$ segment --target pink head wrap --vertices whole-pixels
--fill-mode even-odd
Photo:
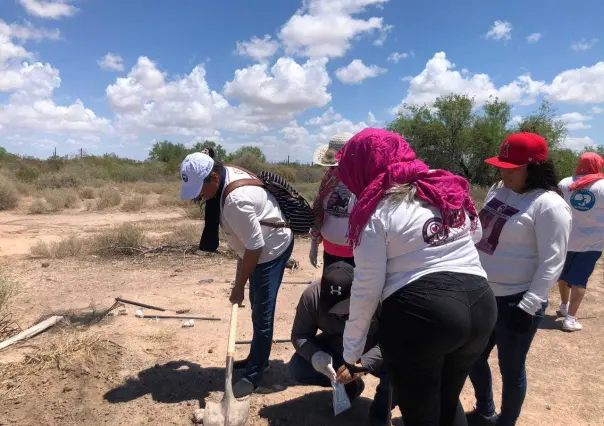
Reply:
[[[461,219],[465,220],[465,215],[459,214],[465,206],[472,220],[476,220],[477,213],[469,192],[469,184],[465,179],[443,170],[430,171],[427,165],[418,159],[409,144],[398,134],[381,129],[367,128],[350,139],[338,154],[339,166],[338,174],[341,180],[357,198],[357,202],[350,215],[348,237],[353,246],[358,246],[363,229],[387,190],[397,184],[413,184],[416,188],[416,197],[425,202],[441,210],[444,230],[462,226]]]
[[[575,175],[582,175],[568,187],[572,190],[581,189],[588,186],[594,182],[604,178],[604,174],[602,173],[602,169],[604,166],[604,160],[596,153],[592,152],[588,152],[581,155],[579,159],[578,164],[575,171]]]

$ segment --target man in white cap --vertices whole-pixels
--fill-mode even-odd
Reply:
[[[285,268],[293,250],[294,242],[292,231],[286,227],[276,225],[286,223],[286,219],[273,195],[261,186],[245,185],[238,186],[231,183],[241,180],[255,178],[245,171],[234,167],[226,167],[220,162],[203,153],[194,153],[187,156],[181,166],[181,177],[182,181],[181,198],[198,202],[219,203],[219,222],[226,235],[227,243],[236,253],[238,257],[236,278],[230,297],[231,303],[243,303],[246,281],[250,281],[249,294],[252,311],[253,337],[248,358],[234,363],[234,370],[245,370],[243,377],[233,386],[233,393],[237,399],[250,395],[258,387],[264,371],[268,366],[272,343],[274,318],[277,294],[283,278]]]

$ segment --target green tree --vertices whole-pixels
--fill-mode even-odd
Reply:
[[[562,146],[567,134],[567,130],[565,124],[556,117],[556,111],[548,101],[543,101],[538,110],[534,113],[524,118],[519,124],[516,130],[522,132],[530,132],[538,134],[547,140],[550,150],[556,149]]]
[[[196,142],[190,152],[200,152],[204,150],[210,148],[214,150],[215,154],[215,158],[218,160],[223,161],[227,158],[227,154],[225,149],[221,145],[216,143],[212,141],[207,140],[203,142]]]
[[[245,157],[252,156],[256,158],[258,162],[263,163],[267,162],[266,156],[259,147],[255,146],[242,146],[237,150],[227,156],[227,162],[233,162],[238,159]]]
[[[158,161],[166,163],[182,162],[183,159],[189,154],[190,150],[188,149],[181,143],[176,144],[166,140],[161,142],[156,142],[151,149],[149,155],[150,160]]]

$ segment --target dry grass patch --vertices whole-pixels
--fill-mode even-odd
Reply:
[[[159,196],[158,201],[158,205],[164,207],[185,207],[190,206],[191,202],[188,200],[184,200],[179,197],[175,195],[164,194]]]
[[[44,199],[34,199],[36,200],[32,201],[28,207],[28,214],[36,215],[39,214],[44,214],[48,212],[49,211],[49,207]]]
[[[96,193],[94,188],[92,187],[84,187],[79,190],[79,197],[82,199],[87,200],[91,200],[96,198]]]
[[[199,220],[203,220],[204,218],[204,207],[196,204],[189,204],[186,208],[185,212],[186,217],[190,219]]]
[[[20,197],[19,193],[13,184],[4,178],[0,177],[0,211],[14,209],[17,205]]]
[[[177,227],[169,234],[162,238],[162,242],[169,245],[176,246],[197,245],[202,232],[202,228],[201,224],[197,225],[191,224],[185,224]]]
[[[99,210],[104,210],[108,208],[114,207],[120,204],[121,200],[121,195],[118,189],[112,188],[103,188],[99,193],[99,199],[97,200],[96,207]]]
[[[109,256],[114,255],[130,255],[140,253],[140,248],[144,245],[146,238],[143,230],[134,224],[126,223],[109,230],[108,230],[92,239],[92,251],[101,255]]]
[[[57,242],[48,243],[43,241],[39,241],[30,248],[30,254],[35,257],[61,259],[71,257],[77,257],[87,253],[87,240],[74,235],[70,236]]]
[[[90,371],[90,367],[95,363],[98,354],[106,350],[109,342],[104,334],[97,331],[77,331],[62,329],[55,336],[49,344],[37,349],[34,353],[27,355],[24,362],[30,373],[38,372],[46,369],[55,368],[61,371],[71,370]]]
[[[121,207],[121,211],[131,212],[140,211],[145,205],[146,200],[144,196],[140,195],[133,195],[125,201]]]
[[[3,271],[0,268],[0,341],[10,337],[19,331],[19,327],[13,320],[9,308],[10,301],[17,291],[17,285],[5,275]]]
[[[78,206],[79,200],[78,194],[72,190],[56,190],[48,192],[45,196],[50,212],[58,212],[64,209],[74,208]]]

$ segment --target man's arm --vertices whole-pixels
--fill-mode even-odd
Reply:
[[[365,368],[371,373],[375,372],[381,368],[383,364],[383,359],[380,346],[377,344],[364,354],[361,357],[360,361],[361,365]]]
[[[310,362],[314,354],[322,350],[314,342],[315,337],[318,329],[315,316],[316,308],[314,305],[318,303],[318,300],[314,300],[318,295],[314,288],[309,287],[302,295],[298,304],[291,334],[291,341],[297,353]]]

